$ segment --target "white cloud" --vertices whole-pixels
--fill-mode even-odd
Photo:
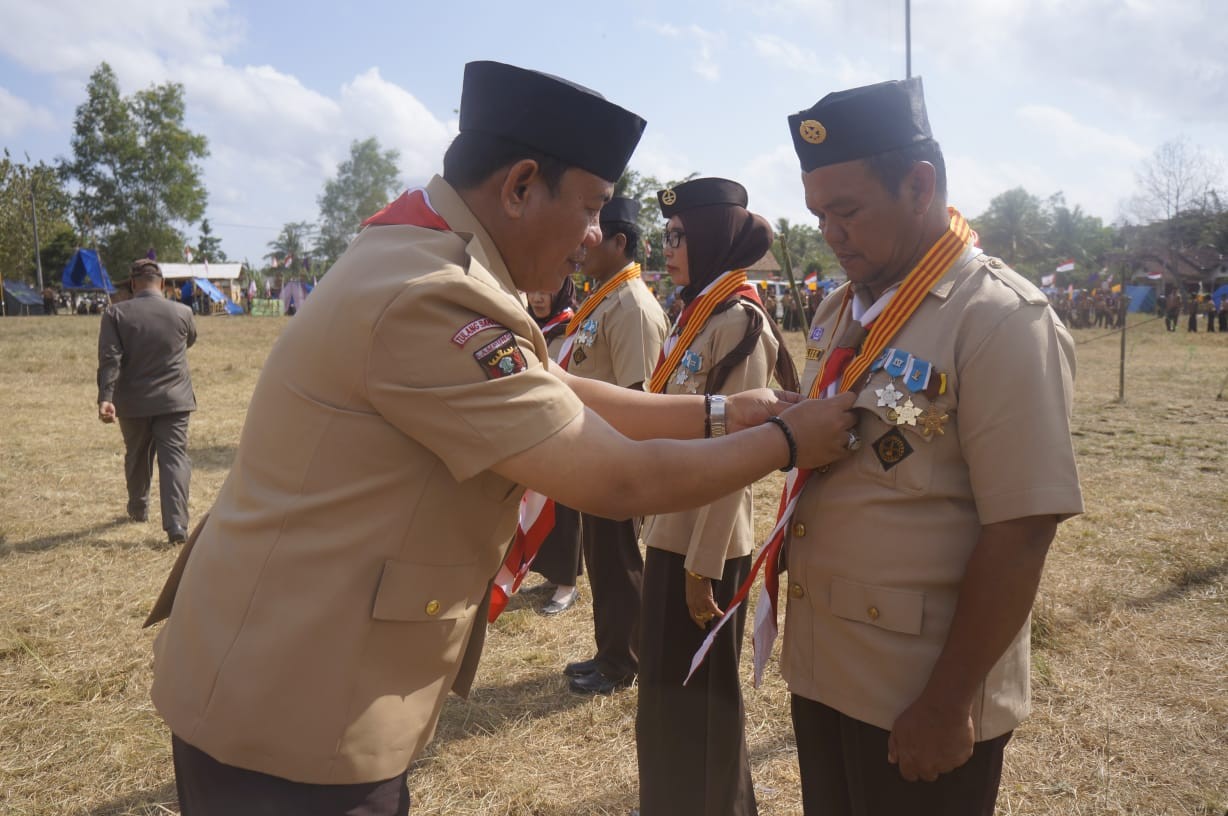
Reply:
[[[55,119],[49,111],[13,94],[0,85],[0,137],[12,137],[27,129],[49,129],[55,126]]]
[[[1057,154],[1067,157],[1090,156],[1102,160],[1139,161],[1147,155],[1147,149],[1125,135],[1112,133],[1082,122],[1069,112],[1051,106],[1031,104],[1020,107],[1016,114],[1019,120],[1034,132],[1038,143],[1051,146]]]
[[[684,40],[693,43],[696,50],[690,68],[698,75],[708,81],[717,81],[720,77],[720,68],[715,55],[718,50],[723,49],[727,38],[723,32],[712,32],[693,24],[681,27],[666,23],[642,22],[641,24],[663,37]]]

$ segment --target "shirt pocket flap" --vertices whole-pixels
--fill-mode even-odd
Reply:
[[[483,581],[475,591],[475,565],[426,565],[387,559],[377,588],[372,616],[375,620],[394,621],[418,621],[451,620],[463,617],[478,604],[472,594],[487,586]]]
[[[832,578],[829,606],[833,614],[839,617],[906,634],[920,635],[923,621],[924,593],[891,589],[863,584],[840,578]]]

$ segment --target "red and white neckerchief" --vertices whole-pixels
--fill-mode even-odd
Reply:
[[[652,393],[664,393],[669,378],[682,360],[685,353],[702,330],[708,319],[719,305],[735,295],[749,297],[759,304],[759,297],[754,287],[748,284],[744,268],[724,272],[705,287],[680,314],[666,339],[659,357],[658,363],[651,376],[646,390]]]
[[[550,331],[560,325],[568,322],[573,318],[574,314],[572,309],[566,308],[553,317],[545,324],[540,327],[543,335],[548,335]],[[561,358],[563,349],[561,347],[559,357]]]
[[[582,304],[567,328],[564,343],[560,349],[558,363],[566,371],[569,366],[573,347],[576,339],[575,335],[589,316],[605,298],[625,283],[641,276],[641,266],[637,263],[632,263],[613,276],[603,284]]]
[[[518,522],[516,534],[492,585],[488,617],[488,622],[493,623],[505,609],[511,596],[517,592],[542,544],[555,525],[555,502],[536,491],[527,490],[520,501]]]
[[[926,295],[956,262],[969,244],[973,232],[958,211],[949,207],[950,225],[893,292],[885,294],[857,319],[868,332],[859,350],[851,355],[828,355],[810,389],[809,398],[816,398],[838,384],[837,391],[849,391],[916,310]],[[781,551],[785,531],[812,471],[796,468],[788,474],[779,505],[777,521],[749,574],[718,622],[711,630],[693,657],[687,680],[703,661],[716,635],[744,601],[754,580],[765,563],[767,567],[756,611],[752,641],[753,645],[754,685],[759,686],[778,632],[778,592]],[[839,330],[847,309],[849,320],[854,319],[850,304],[853,299],[851,285],[846,291],[833,337],[841,337]]]
[[[452,231],[446,220],[432,207],[426,189],[420,187],[407,190],[379,211],[362,222],[361,227],[374,226],[399,225],[415,226],[447,232]]]

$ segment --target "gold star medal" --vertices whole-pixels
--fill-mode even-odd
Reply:
[[[921,414],[921,410],[916,407],[909,397],[904,404],[895,409],[897,417],[895,421],[897,425],[902,425],[906,424],[916,426],[917,422],[917,417]]]
[[[942,435],[946,434],[943,427],[949,418],[948,414],[941,411],[936,405],[931,403],[920,415],[918,419],[923,430],[923,433],[927,438],[934,434]]]

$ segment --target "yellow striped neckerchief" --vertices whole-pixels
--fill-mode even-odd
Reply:
[[[565,337],[571,337],[582,325],[586,319],[600,304],[609,295],[624,283],[641,276],[641,266],[637,263],[632,263],[602,284],[593,295],[586,299],[570,322],[565,333]]]
[[[669,378],[681,361],[685,353],[698,335],[715,309],[747,283],[747,277],[744,268],[725,272],[710,283],[687,307],[679,317],[666,342],[668,354],[663,353],[663,359],[659,362],[650,379],[648,390],[653,393],[664,393]]]
[[[840,378],[840,391],[846,391],[859,379],[915,311],[929,291],[949,270],[965,249],[973,234],[967,222],[955,208],[947,207],[950,218],[949,226],[904,279],[888,305],[874,321],[856,357],[850,362]],[[847,315],[851,318],[850,302],[853,295],[853,287],[849,286],[845,291],[833,337],[840,337],[839,330]],[[823,379],[823,371],[830,357],[823,364],[811,387],[810,397],[816,398],[818,385]]]

